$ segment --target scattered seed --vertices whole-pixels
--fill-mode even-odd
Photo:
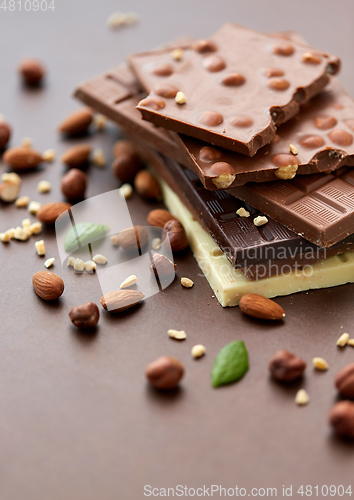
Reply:
[[[84,267],[86,272],[94,272],[92,271],[96,270],[96,263],[90,260],[84,263]]]
[[[131,198],[133,193],[133,189],[131,185],[127,183],[124,183],[120,188],[120,193],[123,199],[129,199]]]
[[[353,347],[354,347],[354,339],[349,339],[347,343],[349,345]]]
[[[139,18],[137,14],[133,12],[130,12],[124,13],[117,12],[110,15],[107,21],[107,25],[111,27],[112,28],[120,28],[124,26],[133,24],[138,22]]]
[[[346,346],[349,340],[349,334],[347,333],[343,333],[339,338],[337,341],[337,346],[343,347]]]
[[[35,201],[31,201],[28,206],[28,211],[32,214],[36,214],[39,210],[41,206],[41,203]]]
[[[74,270],[77,271],[82,272],[84,270],[85,266],[83,260],[79,258],[75,258],[73,264]]]
[[[35,248],[37,252],[38,255],[41,256],[45,255],[45,245],[44,240],[40,240],[36,242],[35,243]]]
[[[121,283],[120,288],[121,289],[127,288],[136,284],[137,282],[137,277],[134,275],[132,275],[127,278]]]
[[[328,370],[329,366],[326,360],[320,357],[316,357],[314,358],[313,359],[313,364],[316,370],[324,371]]]
[[[289,148],[292,154],[296,155],[298,154],[298,150],[295,145],[291,144],[290,143]]]
[[[190,288],[193,287],[194,283],[192,280],[186,277],[182,277],[181,280],[181,285],[186,288]]]
[[[187,336],[184,330],[180,331],[172,329],[171,329],[167,332],[170,337],[178,340],[182,340],[186,339]]]
[[[30,231],[32,235],[37,235],[41,233],[42,229],[42,223],[38,221],[38,222],[33,223],[29,228]]]
[[[295,403],[298,405],[305,405],[309,403],[310,399],[310,398],[308,394],[305,389],[300,389],[297,393],[295,399]]]
[[[184,93],[180,91],[176,93],[175,100],[176,103],[182,105],[180,104],[185,104],[187,101],[187,99]]]
[[[242,207],[240,208],[236,211],[236,214],[240,216],[241,217],[250,217],[250,212],[245,209],[245,208]]]
[[[106,257],[101,254],[96,254],[92,259],[95,263],[103,265],[107,263],[108,261]]]
[[[14,238],[21,241],[27,241],[28,239],[31,235],[30,231],[26,228],[25,228],[18,226],[14,231]]]
[[[73,267],[74,265],[74,263],[76,259],[73,257],[69,257],[68,260],[67,266],[69,267]]]
[[[37,191],[40,193],[47,193],[51,191],[51,184],[49,181],[43,180],[44,181],[40,181],[37,187]]]
[[[53,264],[55,260],[55,258],[50,258],[46,260],[44,264],[44,265],[46,268],[50,268]]]
[[[9,231],[7,231],[3,233],[0,233],[0,240],[5,243],[7,243],[12,239],[11,237],[11,233],[10,235]]]
[[[27,219],[23,219],[22,223],[22,227],[26,229],[30,228],[31,224],[31,220],[28,218]]]
[[[193,346],[191,350],[191,353],[194,358],[198,358],[203,356],[205,354],[206,350],[205,346],[204,346],[200,344]]]
[[[30,198],[27,196],[22,196],[18,198],[15,203],[15,206],[19,208],[26,208],[30,202]]]
[[[267,217],[263,216],[257,216],[253,221],[254,225],[258,227],[266,224],[268,221]]]
[[[106,165],[107,161],[107,160],[102,149],[100,148],[96,148],[98,149],[95,149],[92,155],[92,163],[98,167],[102,168]]]

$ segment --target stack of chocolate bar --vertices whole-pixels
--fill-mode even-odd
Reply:
[[[126,134],[136,142],[137,150],[145,157],[162,184],[165,204],[182,222],[187,232],[193,253],[222,306],[235,306],[244,293],[258,293],[269,297],[354,282],[354,171],[354,103],[334,76],[340,68],[340,59],[309,47],[298,34],[291,32],[266,35],[232,24],[227,24],[208,39],[195,41],[186,38],[160,49],[130,56],[126,64],[80,85],[75,95],[90,106],[118,123]]]

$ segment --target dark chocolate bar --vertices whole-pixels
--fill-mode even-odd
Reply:
[[[147,54],[132,56],[129,60],[143,86],[153,87],[151,94],[140,102],[138,108],[144,118],[160,126],[252,157],[264,145],[269,144],[276,134],[276,127],[298,114],[299,107],[321,91],[329,81],[328,73],[335,74],[339,68],[339,59],[294,42],[282,40],[231,24],[226,24],[208,40],[196,42],[192,48],[183,51],[183,56],[176,61],[168,52],[160,51],[167,60]],[[143,82],[150,76],[153,83],[159,78],[160,82],[151,86]],[[185,103],[179,100],[180,91],[185,95]]]

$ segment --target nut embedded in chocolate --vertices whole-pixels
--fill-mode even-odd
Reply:
[[[354,399],[354,363],[351,363],[340,370],[335,379],[335,384],[341,396],[351,399]]]
[[[171,248],[173,252],[178,252],[183,250],[188,247],[188,241],[186,233],[183,226],[179,221],[175,220],[169,220],[164,226],[164,228],[167,232],[167,236],[170,242]]]
[[[341,401],[334,405],[329,415],[329,422],[337,434],[342,437],[354,438],[354,403],[350,401]]]
[[[184,366],[175,358],[166,356],[162,356],[151,363],[147,366],[145,373],[147,378],[151,385],[158,389],[165,390],[170,390],[175,389],[178,385],[184,373]]]
[[[286,350],[280,350],[273,356],[269,363],[269,369],[271,374],[273,378],[281,382],[292,382],[298,379],[302,376],[304,372],[306,367],[306,363],[300,358],[294,354]]]
[[[69,315],[70,319],[75,326],[79,328],[92,328],[96,326],[99,320],[100,313],[97,305],[89,301],[88,303],[75,307],[70,311]]]

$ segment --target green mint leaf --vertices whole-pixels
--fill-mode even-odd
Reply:
[[[81,222],[71,228],[66,235],[64,244],[66,252],[76,248],[79,245],[84,245],[89,243],[95,240],[99,236],[103,235],[110,229],[109,226],[94,224],[86,222]]]
[[[234,341],[224,346],[218,354],[214,362],[211,375],[213,387],[218,387],[233,382],[242,378],[249,368],[248,353],[243,341]]]

